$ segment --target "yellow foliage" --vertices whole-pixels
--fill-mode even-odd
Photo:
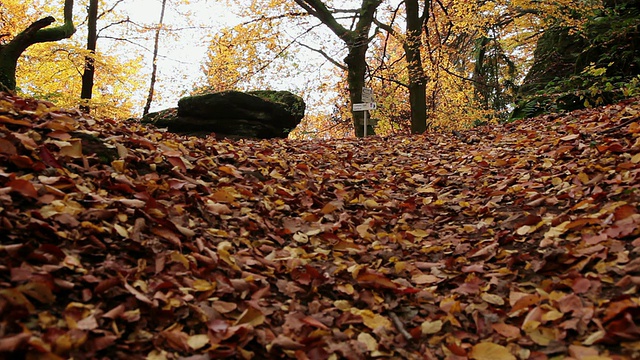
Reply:
[[[18,33],[26,28],[31,23],[37,19],[36,14],[32,8],[32,4],[28,2],[20,0],[3,0],[0,4],[0,42],[9,40],[15,36]]]
[[[84,66],[84,61],[87,51],[77,44],[71,44],[67,42],[40,43],[29,48],[20,59],[17,72],[19,91],[38,98],[50,100],[62,107],[77,107],[80,103],[81,78]],[[116,118],[126,118],[131,117],[135,109],[140,106],[131,95],[143,82],[140,76],[140,58],[125,61],[98,51],[95,56],[95,85],[93,89],[93,96],[89,103],[92,115],[99,117]]]
[[[75,23],[80,25],[72,38],[63,41],[42,43],[30,46],[18,60],[17,75],[18,92],[43,99],[47,99],[62,107],[77,107],[80,103],[81,78],[84,67],[85,56],[90,54],[84,47],[86,40],[86,28],[83,21],[86,16],[84,10],[84,2],[74,4]],[[112,48],[102,48],[103,44],[99,40],[97,53],[93,55],[95,60],[95,85],[93,89],[93,97],[89,102],[92,114],[97,117],[120,118],[131,117],[135,109],[142,104],[131,95],[137,90],[142,88],[144,80],[141,76],[141,56],[127,59]],[[49,15],[57,19],[62,19],[62,1],[44,3],[38,0],[20,2],[12,0],[0,3],[0,34],[10,33],[9,40],[36,20]]]

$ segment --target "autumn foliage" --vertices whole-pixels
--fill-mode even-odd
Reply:
[[[636,99],[602,108],[579,111],[561,117],[553,115],[460,133],[322,141],[227,141],[181,137],[133,122],[119,122],[83,117],[78,111],[59,109],[50,103],[2,94],[0,98],[0,358],[59,359],[216,359],[362,359],[375,357],[413,359],[545,359],[563,355],[578,359],[623,359],[640,357],[639,237],[640,101]]]

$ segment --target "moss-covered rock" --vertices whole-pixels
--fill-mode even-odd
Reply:
[[[167,127],[169,131],[181,134],[201,136],[213,133],[218,136],[236,138],[283,138],[298,125],[304,116],[306,106],[302,98],[287,91],[274,91],[265,90],[249,92],[229,91],[185,97],[179,100],[177,108],[169,109],[149,114],[141,122],[151,123],[159,127]]]
[[[629,87],[636,83],[640,74],[640,3],[634,0],[624,1],[604,1],[604,8],[587,20],[581,29],[557,28],[549,29],[539,38],[534,56],[534,62],[518,92],[519,101],[511,116],[512,119],[536,116],[545,112],[555,112],[570,111],[589,106],[613,103],[630,95]]]

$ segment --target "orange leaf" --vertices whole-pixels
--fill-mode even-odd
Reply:
[[[626,299],[620,301],[612,302],[605,311],[605,315],[603,319],[602,319],[605,323],[611,320],[619,315],[629,309],[633,309],[638,308],[638,305],[630,299]]]
[[[637,213],[636,208],[635,206],[630,205],[626,204],[628,205],[623,205],[615,209],[614,213],[615,219],[616,221],[624,219],[632,215]]]
[[[22,155],[12,155],[14,156],[10,156],[10,158],[11,162],[20,168],[25,169],[30,169],[33,167],[34,163],[32,159],[30,157]]]
[[[17,192],[26,197],[35,198],[38,196],[37,190],[35,188],[33,184],[29,181],[21,179],[17,179],[10,181],[7,185],[12,188],[12,190]]]
[[[511,313],[515,313],[516,311],[528,308],[532,305],[533,305],[539,302],[540,298],[538,295],[532,294],[533,295],[528,295],[521,298],[517,301],[515,303],[512,308]]]
[[[400,286],[393,282],[385,276],[381,274],[370,272],[366,272],[358,275],[357,277],[357,281],[362,284],[370,284],[384,288],[392,289],[396,289]]]
[[[300,320],[303,322],[309,325],[322,329],[326,330],[330,329],[327,326],[316,319],[310,316],[307,316]]]
[[[217,202],[233,202],[235,199],[235,197],[225,189],[219,189],[211,195],[211,198]]]
[[[509,338],[519,338],[520,336],[520,330],[518,327],[511,325],[503,323],[495,323],[497,324],[492,324],[492,327],[494,331],[504,337]]]
[[[32,123],[26,120],[21,120],[12,118],[2,115],[0,115],[0,123],[2,123],[18,125],[24,126],[31,127]]]
[[[218,170],[228,175],[229,175],[233,176],[237,178],[241,178],[242,176],[242,174],[234,167],[230,165],[219,166]]]

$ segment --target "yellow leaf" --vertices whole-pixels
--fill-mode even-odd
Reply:
[[[391,329],[392,327],[391,321],[387,318],[381,315],[373,313],[371,310],[367,310],[351,309],[351,313],[362,316],[363,321],[364,325],[373,330],[374,330],[380,327],[383,327],[387,329]]]
[[[118,224],[114,224],[114,229],[121,237],[125,238],[129,238],[129,234],[126,228]]]
[[[482,342],[484,343],[479,343],[473,346],[469,355],[469,359],[484,360],[516,360],[516,357],[512,354],[509,351],[506,347],[497,344],[486,342]]]
[[[123,173],[124,171],[124,160],[113,160],[111,164],[115,171],[119,173]]]
[[[557,320],[563,317],[565,315],[564,314],[556,310],[552,310],[546,313],[542,316],[542,320],[546,322],[548,321],[552,321]]]
[[[83,156],[82,151],[82,144],[80,139],[71,139],[68,146],[65,146],[60,149],[60,154],[64,156],[67,156],[75,158],[80,158]]]
[[[146,360],[167,360],[167,352],[163,351],[165,350],[158,351],[160,350],[153,350],[147,355]]]
[[[587,184],[589,181],[590,180],[588,175],[583,172],[580,172],[577,177],[579,177],[578,178],[582,184]]]
[[[524,225],[522,226],[516,230],[516,233],[519,235],[524,235],[528,234],[532,227],[528,225]]]
[[[170,257],[170,261],[180,263],[187,269],[189,269],[189,260],[182,254],[178,252],[175,251],[171,253]]]
[[[583,345],[587,345],[588,346],[592,345],[605,337],[606,333],[604,330],[600,330],[593,333],[586,338],[582,343]]]
[[[197,350],[209,344],[209,339],[208,335],[203,334],[199,334],[197,335],[193,335],[188,337],[187,343],[192,349]]]
[[[346,311],[350,309],[351,307],[350,303],[346,300],[337,300],[334,302],[334,306],[338,309],[342,311]]]
[[[417,238],[423,238],[429,236],[430,232],[421,229],[418,229],[409,231],[406,232]]]
[[[505,303],[503,298],[494,294],[484,293],[480,296],[484,301],[491,304],[500,306],[505,304],[503,303]]]
[[[573,140],[579,137],[581,135],[577,134],[572,134],[565,136],[559,139],[563,141],[568,141]]]
[[[421,331],[422,335],[428,335],[437,333],[442,329],[443,323],[440,319],[435,321],[426,321],[421,324]]]
[[[365,344],[367,348],[368,351],[374,351],[378,349],[378,343],[376,339],[371,335],[367,333],[360,333],[357,338],[358,341]]]
[[[526,334],[531,338],[532,341],[541,346],[545,346],[549,345],[552,341],[556,339],[556,335],[554,330],[550,328],[539,327],[535,330]]]
[[[371,199],[366,199],[364,203],[365,208],[370,209],[375,209],[379,207],[379,205],[376,201]]]
[[[294,233],[293,238],[296,242],[305,244],[309,242],[309,239],[307,235],[299,232],[295,234]]]
[[[248,307],[241,315],[236,322],[235,325],[246,324],[254,326],[254,327],[263,324],[266,318],[264,314],[260,311],[252,307]]]
[[[370,228],[368,223],[363,223],[365,224],[358,225],[356,228],[357,231],[360,236],[360,237],[365,238],[369,237],[371,235],[367,232]]]
[[[201,292],[214,290],[216,288],[216,284],[206,280],[202,279],[196,279],[193,284],[193,289],[197,291],[201,291]]]

